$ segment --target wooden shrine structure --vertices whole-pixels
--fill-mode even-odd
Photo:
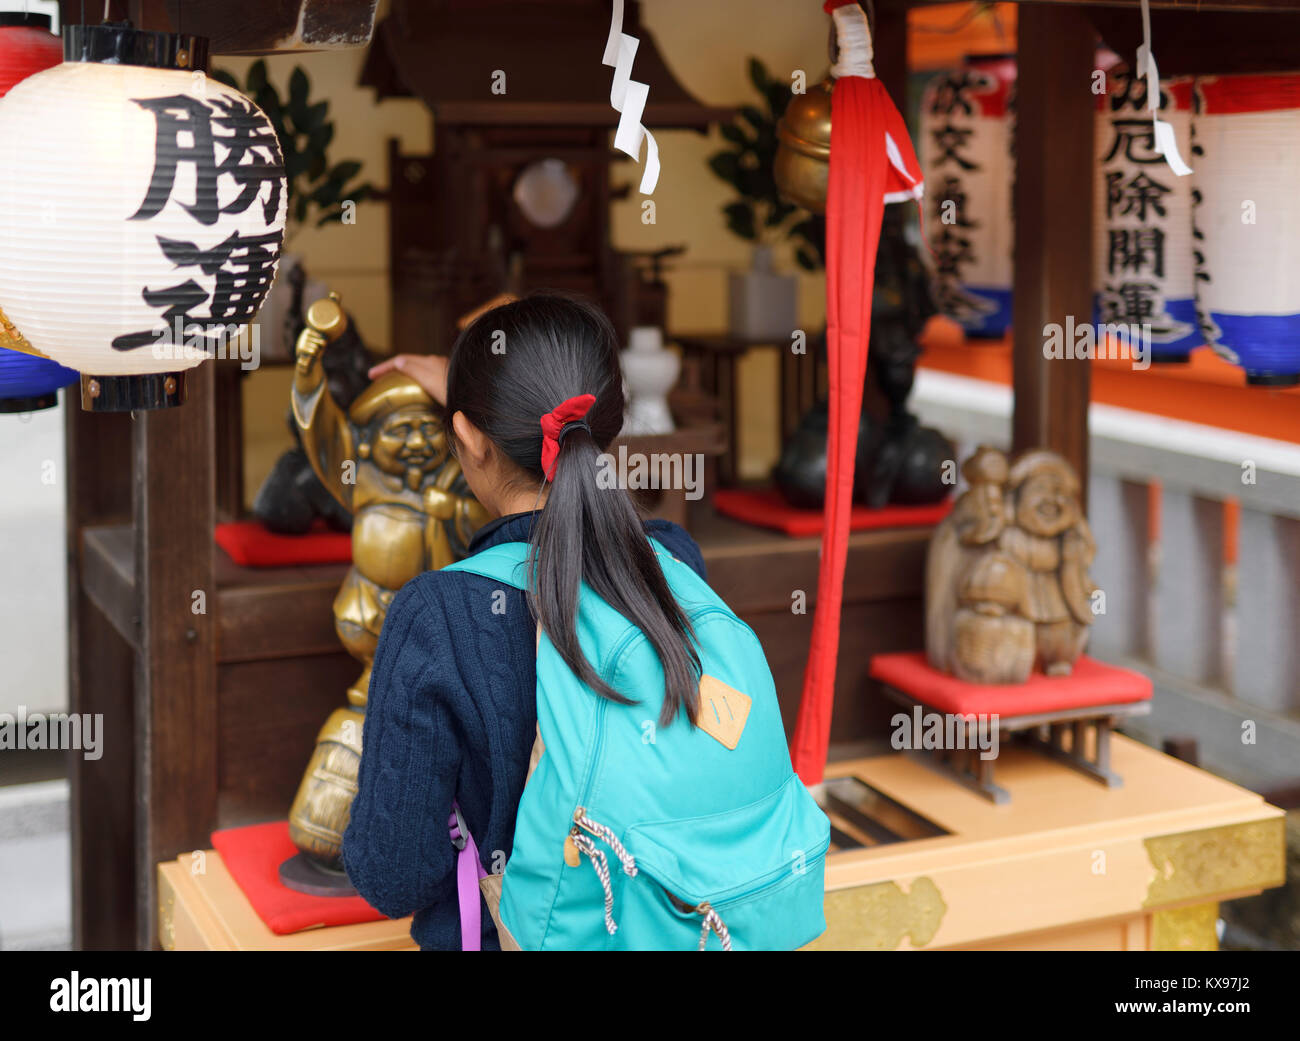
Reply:
[[[254,570],[237,567],[215,547],[212,526],[241,512],[239,373],[208,362],[193,371],[183,408],[137,415],[95,415],[67,407],[70,711],[103,714],[105,755],[97,761],[71,760],[74,947],[93,949],[157,945],[157,865],[207,846],[212,830],[286,814],[320,724],[356,672],[336,639],[330,605],[345,569],[341,566]],[[1096,7],[1049,0],[1021,5],[1019,21],[1019,97],[1016,174],[1014,447],[1045,446],[1065,455],[1087,485],[1089,364],[1044,359],[1040,331],[1046,323],[1092,313],[1090,208],[1093,154],[1091,75],[1097,29],[1119,50],[1131,49],[1141,18],[1132,0]],[[867,663],[875,652],[920,649],[923,637],[922,584],[928,529],[865,532],[853,536],[846,574],[843,648],[831,747],[842,757],[883,726],[892,710],[869,686]],[[816,590],[818,541],[767,534],[705,514],[692,520],[714,587],[755,629],[766,647],[791,727],[813,620],[790,613],[790,590]],[[364,47],[373,32],[376,0],[184,0],[184,29],[211,36],[215,55],[309,50],[337,40]],[[1201,61],[1199,53],[1178,54],[1179,41],[1205,40],[1222,56],[1294,40],[1298,5],[1282,0],[1152,0],[1162,72]],[[875,50],[878,74],[899,101],[907,73],[907,0],[875,0]],[[176,0],[130,0],[129,14],[140,28],[176,29]]]

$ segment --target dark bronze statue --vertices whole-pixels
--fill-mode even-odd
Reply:
[[[955,446],[937,431],[923,426],[906,408],[920,351],[915,339],[936,310],[931,296],[930,279],[914,248],[906,241],[901,220],[887,212],[876,264],[866,396],[860,424],[853,500],[877,509],[890,503],[916,505],[941,501],[953,488],[944,482],[944,463],[954,459]],[[827,404],[821,401],[806,414],[786,444],[773,475],[785,498],[798,507],[821,508],[825,496]],[[873,387],[883,398],[883,407],[870,408]]]
[[[270,531],[281,534],[303,534],[310,530],[315,520],[323,520],[333,531],[351,531],[352,517],[350,510],[334,497],[317,476],[304,448],[291,405],[285,417],[295,446],[282,454],[258,491],[252,505],[252,513]],[[374,362],[354,324],[348,322],[343,331],[321,356],[321,364],[330,395],[343,411],[347,411],[355,399],[370,383],[368,373]],[[299,312],[295,341],[305,327],[305,312]]]

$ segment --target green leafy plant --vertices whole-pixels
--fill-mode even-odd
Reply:
[[[330,166],[328,150],[334,135],[334,123],[329,117],[329,101],[310,101],[310,81],[302,66],[296,66],[290,74],[287,97],[282,97],[268,77],[266,62],[258,59],[249,69],[244,84],[223,69],[213,72],[214,78],[249,96],[266,115],[276,130],[283,157],[288,187],[288,215],[290,223],[300,227],[311,221],[318,227],[343,220],[345,202],[357,203],[375,193],[374,185],[356,181],[363,165],[358,160],[344,160]]]
[[[723,211],[728,229],[741,238],[762,246],[770,246],[787,237],[795,242],[795,259],[803,269],[812,271],[824,266],[825,219],[782,199],[777,188],[773,171],[777,148],[776,126],[793,96],[790,86],[772,78],[759,58],[750,57],[748,69],[750,81],[762,100],[762,107],[752,104],[742,105],[734,122],[719,128],[729,147],[711,156],[707,162],[713,173],[732,187],[741,198],[725,205]]]

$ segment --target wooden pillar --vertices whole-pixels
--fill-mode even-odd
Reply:
[[[212,524],[215,508],[215,370],[210,361],[187,372],[188,400],[182,407],[137,415],[133,432],[135,588],[140,622],[135,686],[137,946],[156,946],[156,865],[188,850],[205,849],[217,820],[216,691],[214,546]]]
[[[906,113],[908,71],[907,0],[876,0],[873,4],[875,19],[871,26],[873,45],[873,59],[877,76],[900,111]]]
[[[1081,8],[1054,5],[1019,5],[1017,91],[1013,385],[1015,398],[1012,437],[1014,451],[1039,446],[1057,451],[1078,470],[1085,497],[1088,486],[1087,414],[1090,389],[1090,361],[1044,358],[1044,326],[1092,323],[1092,262],[1093,130],[1095,97],[1090,89],[1095,47],[1095,35]]]
[[[908,96],[908,65],[907,0],[877,0],[867,8],[874,17],[871,23],[874,65],[877,77],[898,109],[906,116]],[[864,386],[864,410],[878,422],[884,423],[892,413],[892,403],[880,387],[874,368],[868,367]],[[882,219],[887,234],[890,228],[904,224],[915,215],[916,202],[887,204]],[[825,396],[818,387],[814,387],[814,401]]]
[[[132,689],[134,645],[91,599],[84,586],[84,526],[128,523],[131,509],[131,419],[127,414],[97,415],[81,411],[79,385],[64,390],[68,609],[68,671],[69,712],[102,718],[100,758],[93,760],[69,752],[72,907],[72,946],[79,950],[119,949],[134,943],[134,820],[135,790]]]
[[[241,362],[236,360],[212,361],[215,381],[215,469],[217,522],[238,521],[243,513],[244,495],[244,454]]]

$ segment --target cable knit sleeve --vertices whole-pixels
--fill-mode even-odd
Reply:
[[[343,863],[354,888],[376,909],[393,918],[456,901],[454,854],[447,829],[462,753],[450,710],[462,681],[451,655],[437,651],[451,647],[446,618],[440,604],[430,603],[424,584],[417,580],[406,585],[391,603],[375,654],[363,733],[363,750],[356,795],[343,841]]]

